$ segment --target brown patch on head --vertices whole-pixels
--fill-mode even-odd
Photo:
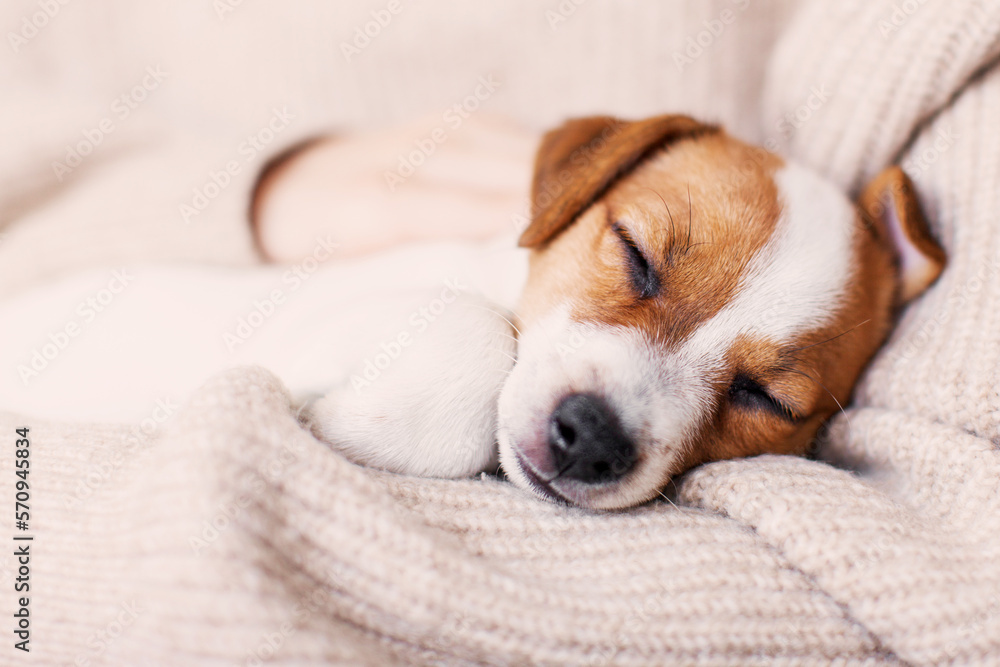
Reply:
[[[761,454],[801,454],[805,452],[823,423],[849,404],[857,380],[888,335],[892,325],[898,278],[891,251],[866,225],[863,212],[859,209],[853,234],[854,276],[840,305],[826,325],[808,332],[783,346],[767,340],[741,340],[728,352],[726,368],[718,382],[716,409],[705,422],[687,452],[679,472],[702,463]],[[780,404],[789,408],[791,416],[766,405],[761,409],[749,409],[730,398],[732,378],[740,374],[749,376]]]
[[[683,470],[703,462],[764,453],[804,453],[821,424],[848,404],[858,378],[889,335],[897,309],[931,285],[943,269],[946,255],[932,233],[919,205],[913,184],[899,167],[889,167],[874,179],[859,198],[853,243],[855,274],[846,296],[832,320],[825,327],[809,332],[783,351],[761,340],[752,345],[737,345],[731,352],[731,369],[750,370],[777,398],[799,404],[799,419],[792,423],[778,419],[773,412],[748,413],[723,400],[705,425],[687,454]]]
[[[532,220],[519,239],[522,247],[536,247],[546,243],[578,217],[584,210],[601,197],[608,188],[642,161],[651,151],[682,139],[717,133],[718,128],[681,115],[665,115],[634,122],[604,116],[574,119],[545,135],[537,152],[532,189]]]
[[[717,132],[696,137],[682,139],[649,155],[644,162],[618,180],[568,228],[531,255],[531,276],[521,304],[520,315],[527,323],[557,304],[572,303],[574,318],[634,327],[643,331],[650,340],[670,344],[686,337],[698,324],[718,312],[736,294],[745,265],[768,240],[781,213],[777,189],[771,175],[782,164],[779,158]],[[656,276],[659,288],[656,298],[643,298],[630,284],[631,260],[627,240],[631,240]]]
[[[703,422],[699,431],[686,451],[680,471],[705,462],[770,453],[803,453],[820,425],[829,415],[832,401],[815,379],[809,357],[810,348],[799,349],[801,345],[781,346],[767,340],[744,338],[737,341],[727,353],[725,367],[715,379],[713,388],[716,394],[715,409]]]

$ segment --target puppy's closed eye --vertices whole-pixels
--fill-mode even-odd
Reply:
[[[731,403],[736,406],[743,409],[768,412],[788,422],[798,422],[801,418],[792,408],[775,397],[761,384],[750,376],[739,372],[732,381],[728,389],[728,396]]]
[[[631,287],[640,299],[647,299],[657,295],[660,290],[660,279],[655,267],[651,264],[625,227],[616,221],[611,226],[612,231],[616,234],[621,241],[625,252],[628,264],[628,276]]]

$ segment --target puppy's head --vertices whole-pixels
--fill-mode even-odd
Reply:
[[[653,498],[671,477],[703,462],[766,453],[802,453],[822,423],[848,401],[857,376],[886,337],[896,308],[931,284],[943,266],[944,254],[929,234],[904,173],[888,169],[865,191],[857,209],[836,187],[814,173],[684,116],[665,116],[632,123],[604,117],[572,121],[545,136],[536,158],[532,221],[520,241],[532,250],[529,278],[519,309],[521,325],[517,364],[502,392],[499,404],[500,457],[512,481],[545,497],[601,510],[628,507]]]

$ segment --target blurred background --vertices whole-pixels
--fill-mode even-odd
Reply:
[[[439,118],[480,90],[473,112],[505,116],[530,129],[542,130],[572,116],[599,113],[636,117],[679,111],[722,123],[739,137],[760,142],[781,138],[780,118],[762,118],[760,100],[770,50],[796,5],[795,0],[731,0],[691,1],[513,0],[478,4],[451,0],[353,0],[349,2],[234,0],[186,0],[159,4],[107,0],[98,4],[66,0],[15,0],[0,9],[5,45],[0,51],[2,149],[0,163],[0,295],[29,282],[90,265],[114,263],[124,258],[246,263],[256,260],[245,226],[249,187],[270,157],[298,141],[324,132],[395,125],[417,118]],[[46,250],[28,259],[14,249],[42,244]],[[232,160],[240,167],[231,182],[219,175]]]

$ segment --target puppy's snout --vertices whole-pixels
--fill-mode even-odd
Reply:
[[[625,433],[613,411],[601,398],[587,394],[572,394],[564,399],[552,413],[549,428],[549,442],[556,468],[560,476],[588,483],[610,482],[619,479],[631,469],[636,459],[635,446]]]

